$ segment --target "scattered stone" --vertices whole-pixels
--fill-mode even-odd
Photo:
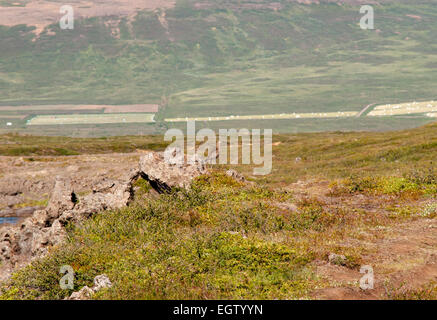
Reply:
[[[73,292],[66,300],[87,300],[91,298],[93,294],[94,294],[103,289],[112,287],[112,283],[111,282],[107,276],[103,274],[103,275],[96,276],[94,279],[94,286],[91,288],[87,287],[89,286],[85,286],[77,292]]]
[[[35,211],[40,210],[44,207],[25,207],[23,208],[15,209],[12,215],[10,216],[19,217],[24,217],[32,215]]]
[[[5,208],[7,209],[0,210],[0,217],[9,217],[14,216],[15,210],[11,208]]]
[[[112,284],[110,280],[105,274],[97,276],[94,279],[94,284],[93,291],[96,292],[102,290],[100,289],[108,288],[112,287]]]
[[[69,166],[65,169],[69,172],[75,172],[79,171],[79,167],[75,165],[71,165]]]
[[[332,264],[338,265],[342,265],[342,266],[346,265],[347,259],[344,255],[334,254],[336,253],[330,253],[328,257],[328,261]]]
[[[231,169],[226,171],[226,175],[231,177],[238,181],[243,182],[247,181],[246,180],[245,177],[241,174],[234,170]]]
[[[73,292],[70,297],[65,300],[88,300],[94,293],[92,289],[87,286],[85,286],[77,292]]]
[[[2,201],[4,205],[5,205],[8,207],[12,207],[21,203],[22,203],[24,199],[22,195],[21,194],[19,195],[14,196],[8,195],[4,195],[1,197],[3,201]]]
[[[149,152],[140,158],[140,173],[142,177],[148,181],[154,189],[160,193],[170,192],[173,188],[189,188],[192,180],[196,177],[206,173],[205,163],[197,163],[191,164],[186,161],[177,161],[171,162],[165,161],[164,153],[153,152]]]

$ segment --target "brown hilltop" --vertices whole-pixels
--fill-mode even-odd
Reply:
[[[46,26],[58,22],[62,15],[59,11],[61,6],[65,4],[43,0],[28,0],[20,2],[14,3],[10,6],[0,6],[0,25],[11,26],[22,24],[36,27],[33,33],[40,34]],[[84,18],[110,16],[131,17],[135,15],[138,11],[147,10],[169,9],[174,7],[177,0],[149,0],[145,1],[137,0],[95,0],[91,1],[81,0],[72,0],[67,3],[75,9],[75,18]],[[218,3],[214,1],[203,1],[193,2],[195,9],[203,9],[219,7],[226,7],[232,9],[264,9],[281,10],[282,4],[278,1],[255,0],[227,1],[222,1]],[[378,4],[386,2],[393,2],[393,0],[327,0],[288,0],[288,2],[293,2],[304,4],[336,3],[340,4]]]
[[[79,0],[72,0],[67,3],[74,8],[75,18],[83,18],[109,16],[122,16],[129,17],[141,10],[154,10],[162,8],[165,9],[171,8],[175,5],[175,0],[149,0],[145,1],[137,0],[97,0],[93,1]],[[12,26],[20,24],[24,24],[36,27],[35,33],[38,34],[42,32],[46,26],[58,22],[62,14],[59,12],[61,7],[64,3],[59,3],[42,0],[30,0],[23,6],[0,7],[1,25]]]

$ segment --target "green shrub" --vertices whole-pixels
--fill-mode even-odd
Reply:
[[[292,240],[272,240],[271,236],[277,232],[291,230],[297,215],[285,217],[279,208],[275,207],[271,202],[290,198],[289,194],[241,184],[223,174],[213,174],[196,179],[189,191],[181,190],[157,197],[137,197],[137,201],[128,208],[99,213],[80,225],[69,227],[69,238],[67,242],[52,251],[48,256],[33,263],[15,274],[9,283],[2,288],[2,299],[61,299],[69,295],[74,290],[61,290],[59,284],[60,275],[59,270],[62,265],[71,265],[75,272],[75,291],[86,285],[91,286],[94,276],[106,273],[114,284],[112,288],[97,294],[94,298],[125,299],[193,299],[216,298],[234,299],[243,298],[263,299],[304,297],[307,293],[312,277],[310,263],[314,257],[312,251],[295,245]],[[136,184],[144,196],[144,182],[140,180]]]

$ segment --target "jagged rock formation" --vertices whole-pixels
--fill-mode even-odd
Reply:
[[[41,209],[43,207],[23,207],[25,208],[20,208],[14,209],[8,208],[1,210],[0,211],[0,217],[24,217],[28,216],[32,214],[37,210]]]
[[[8,177],[3,179],[3,183],[0,184],[0,202],[4,205],[12,206],[24,201],[25,197],[22,190],[26,190],[31,192],[37,194],[44,190],[46,186],[45,182],[41,181],[34,183],[28,180],[15,177]]]
[[[1,278],[5,278],[5,274],[9,274],[13,269],[29,263],[32,259],[40,257],[47,253],[48,248],[61,242],[65,236],[65,225],[70,222],[77,223],[89,217],[95,213],[109,209],[117,209],[128,205],[133,196],[133,184],[140,176],[147,180],[155,190],[161,193],[170,191],[174,188],[188,188],[193,178],[205,173],[205,165],[197,163],[193,165],[187,164],[170,164],[165,161],[163,153],[149,152],[140,159],[139,166],[126,173],[122,173],[118,180],[104,178],[95,184],[90,193],[80,197],[75,193],[68,178],[57,177],[49,203],[45,209],[35,211],[32,216],[24,220],[21,224],[0,229],[0,261],[3,266]],[[9,266],[9,270],[5,270],[4,266]]]
[[[190,164],[185,161],[173,161],[175,162],[166,161],[163,153],[149,152],[141,158],[139,163],[141,176],[148,181],[155,190],[161,193],[168,192],[177,187],[180,188],[187,188],[190,186],[192,179],[206,172],[205,164],[199,161],[194,162],[194,164]],[[175,152],[179,152],[176,149]]]
[[[76,222],[88,217],[94,213],[104,210],[120,208],[127,205],[132,197],[132,184],[138,175],[138,172],[132,172],[123,179],[118,181],[108,180],[103,181],[98,184],[91,194],[86,195],[79,199],[72,189],[69,179],[65,179],[57,177],[52,195],[48,204],[44,210],[38,210],[30,217],[24,220],[19,226],[15,226],[2,229],[0,233],[0,260],[13,266],[18,266],[27,263],[35,257],[39,257],[44,255],[49,247],[57,244],[64,239],[65,234],[64,227],[70,220]]]
[[[332,253],[328,255],[328,260],[331,264],[340,265],[345,265],[347,261],[347,260],[346,256],[338,254]]]
[[[110,280],[105,274],[97,276],[94,279],[94,286],[91,288],[87,287],[89,286],[84,286],[83,288],[76,292],[72,293],[70,297],[69,297],[64,300],[86,300],[91,298],[93,294],[103,289],[112,287],[112,284]]]
[[[226,174],[227,176],[231,177],[240,182],[245,182],[246,180],[244,176],[236,171],[232,169],[228,170],[227,169]]]

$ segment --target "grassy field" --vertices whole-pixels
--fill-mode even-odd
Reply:
[[[116,114],[86,114],[52,115],[39,115],[32,118],[27,121],[27,125],[58,125],[85,124],[96,124],[119,123],[147,123],[154,122],[154,114],[146,113],[118,113]]]
[[[273,169],[272,174],[257,179],[261,183],[277,185],[295,182],[300,179],[324,178],[329,179],[344,178],[350,175],[398,175],[407,174],[416,167],[426,171],[434,166],[433,162],[437,156],[437,122],[413,129],[382,133],[374,132],[337,132],[315,133],[279,134],[273,136]],[[124,152],[132,152],[138,149],[164,150],[168,143],[164,141],[162,135],[109,137],[95,139],[91,138],[77,138],[34,136],[16,134],[0,135],[0,155],[13,156],[34,156]],[[247,175],[251,175],[252,170],[251,166],[242,165],[237,168]],[[296,158],[302,161],[296,162]]]
[[[159,106],[155,104],[111,105],[73,105],[38,105],[16,106],[0,106],[0,131],[9,132],[19,132],[24,130],[28,134],[45,132],[43,133],[47,135],[80,136],[91,136],[98,137],[110,135],[149,134],[157,133],[155,126],[151,126],[154,122],[155,113],[159,111]],[[134,127],[130,124],[141,124]],[[102,125],[113,125],[106,128]],[[29,126],[34,127],[29,130]]]
[[[430,226],[437,216],[435,197],[437,190],[437,172],[434,161],[437,155],[437,124],[393,133],[327,133],[280,135],[274,137],[272,174],[262,178],[251,177],[251,167],[237,166],[254,184],[245,184],[228,177],[217,166],[210,174],[196,179],[191,189],[160,196],[149,193],[150,187],[145,180],[137,180],[134,204],[127,208],[99,213],[79,225],[69,227],[69,237],[63,245],[53,249],[48,255],[16,273],[11,280],[0,287],[0,299],[64,299],[73,290],[62,290],[59,285],[59,265],[72,265],[75,272],[74,291],[91,284],[96,275],[105,273],[115,285],[92,296],[96,299],[298,299],[317,298],[319,290],[344,286],[354,289],[360,294],[357,281],[344,283],[324,277],[316,269],[332,252],[345,255],[345,262],[333,267],[360,277],[359,265],[372,263],[380,279],[388,277],[376,298],[387,299],[437,299],[437,285],[425,277],[420,286],[405,288],[401,281],[420,266],[420,251],[405,253],[406,232],[414,225],[422,226],[420,230],[409,230],[413,239],[426,232],[428,249],[435,233]],[[63,148],[79,153],[125,151],[148,147],[159,148],[162,137],[124,137],[101,139],[67,139],[10,135],[1,137],[0,154],[28,155],[25,145],[34,146],[30,154],[53,155],[54,148],[61,142]],[[386,251],[379,253],[370,244],[381,243],[388,242]],[[386,253],[396,251],[399,240],[404,249],[402,256]],[[394,238],[399,230],[404,230],[401,240]],[[47,161],[43,158],[32,157],[32,161]],[[416,273],[415,278],[424,276]]]
[[[163,150],[168,143],[163,143],[163,137],[150,135],[144,136],[131,136],[100,138],[71,138],[65,137],[35,136],[15,134],[9,134],[0,136],[0,155],[5,156],[21,156],[68,155],[87,154],[102,153],[125,152],[132,152],[138,149]]]
[[[411,101],[424,101],[436,99],[437,60],[436,53],[437,12],[434,1],[385,2],[376,8],[375,30],[361,30],[358,24],[361,17],[358,6],[333,4],[303,5],[286,1],[279,1],[281,8],[275,11],[268,7],[237,9],[224,0],[202,9],[195,9],[193,0],[179,0],[173,9],[166,10],[166,30],[155,12],[140,12],[133,20],[121,19],[118,27],[120,36],[115,38],[105,24],[110,18],[93,18],[76,21],[74,30],[62,31],[58,25],[51,25],[36,38],[29,26],[0,27],[0,39],[2,46],[0,53],[0,105],[57,104],[159,104],[163,107],[157,117],[157,131],[164,118],[207,117],[227,117],[231,115],[251,115],[351,111],[359,111],[369,104],[393,104]],[[261,124],[265,127],[281,128],[281,133],[291,127],[306,131],[333,130],[332,122],[302,122],[296,126],[291,121],[287,126],[279,119],[277,122]],[[421,124],[432,119],[424,116],[420,119],[415,118],[405,119],[405,128]],[[388,121],[387,125],[369,125],[374,130],[398,129],[388,125],[399,120]],[[25,122],[16,122],[13,128],[26,132]],[[334,130],[344,130],[353,127],[339,123]],[[0,125],[3,132],[10,129],[5,127],[0,116]],[[123,126],[117,132],[123,135]],[[131,135],[130,126],[125,131]]]
[[[75,112],[81,111],[96,110],[96,112],[112,113],[123,112],[158,112],[158,105],[142,104],[138,105],[39,105],[17,106],[0,106],[0,113],[14,112],[17,113],[34,113],[44,111],[54,113],[62,111],[70,112],[77,111]]]

